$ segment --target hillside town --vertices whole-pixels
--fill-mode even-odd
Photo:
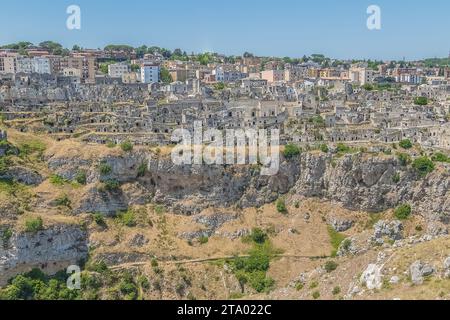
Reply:
[[[221,300],[248,299],[265,300],[450,299],[450,266],[450,58],[434,58],[417,61],[342,60],[316,54],[299,58],[258,56],[248,51],[237,57],[215,53],[194,53],[148,46],[109,45],[102,49],[67,48],[50,40],[36,45],[24,42],[0,46],[0,300]],[[214,150],[215,155],[226,153],[226,161],[208,161],[209,146],[222,143],[225,136],[226,149]],[[186,138],[175,133],[179,130],[193,134],[195,141],[179,152]],[[193,162],[174,161],[174,154],[182,158],[193,149]],[[227,134],[239,132],[247,144],[237,142]],[[269,132],[277,137],[266,144],[259,138]],[[70,287],[72,274],[80,276],[79,287]],[[251,154],[257,144],[265,153]],[[251,131],[259,134],[257,141],[246,134]]]
[[[404,61],[336,60],[318,54],[297,59],[289,58],[259,57],[247,52],[240,56],[227,56],[215,53],[189,54],[179,49],[172,51],[157,47],[133,47],[122,45],[111,45],[102,49],[83,49],[77,46],[69,50],[54,42],[48,41],[36,46],[30,43],[21,43],[4,46],[0,51],[0,114],[6,123],[23,132],[46,133],[59,140],[72,137],[103,144],[128,140],[138,145],[172,145],[171,135],[176,128],[193,129],[193,121],[201,121],[204,126],[221,130],[245,128],[276,128],[281,131],[281,142],[308,145],[328,143],[366,144],[372,142],[392,144],[407,139],[426,147],[450,149],[450,66],[424,61],[408,62]]]

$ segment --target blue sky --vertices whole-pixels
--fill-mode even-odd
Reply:
[[[322,53],[335,58],[353,58],[412,59],[448,56],[450,49],[450,1],[446,0],[279,0],[228,0],[224,1],[200,0],[130,0],[126,1],[106,0],[15,0],[2,3],[0,14],[0,44],[26,40],[37,43],[46,40],[58,41],[69,48],[74,44],[92,48],[102,47],[107,44],[156,45],[172,49],[181,48],[189,52],[213,51],[228,54],[242,54],[245,50],[260,55],[301,57],[305,54]],[[372,4],[380,5],[382,12],[382,30],[371,31],[366,28],[366,8]],[[66,7],[72,4],[80,5],[82,15],[82,29],[70,31],[66,28]]]

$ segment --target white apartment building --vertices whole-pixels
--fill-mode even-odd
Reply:
[[[129,72],[129,68],[128,64],[124,63],[115,63],[117,64],[112,64],[108,66],[108,75],[113,78],[123,78],[121,77]]]
[[[33,60],[32,58],[24,57],[19,57],[17,60],[17,73],[32,73],[34,69],[33,66]]]
[[[142,84],[143,83],[150,83],[159,82],[159,75],[160,69],[159,65],[158,65],[151,63],[144,63],[142,64],[141,65],[141,73],[140,75]]]
[[[50,60],[49,58],[39,57],[35,57],[33,60],[33,72],[40,74],[51,74],[52,69],[51,66]]]
[[[46,74],[50,74],[52,73],[51,62],[49,58],[39,57],[30,58],[26,57],[18,57],[17,60],[17,65],[16,72],[19,73],[31,73]]]

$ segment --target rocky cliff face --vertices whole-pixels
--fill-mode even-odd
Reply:
[[[335,201],[350,209],[376,212],[395,207],[402,203],[411,203],[416,214],[420,214],[429,220],[439,220],[447,222],[450,211],[450,182],[449,165],[444,165],[426,177],[420,177],[410,168],[401,166],[395,157],[379,156],[364,154],[347,155],[333,159],[331,155],[305,153],[293,159],[282,159],[278,174],[274,176],[261,176],[259,166],[175,166],[169,157],[158,157],[142,151],[117,156],[109,156],[105,158],[86,161],[78,159],[49,159],[50,167],[66,178],[72,178],[81,165],[88,173],[88,181],[93,182],[105,179],[115,179],[124,185],[116,194],[99,194],[95,187],[86,192],[76,212],[86,211],[112,213],[118,208],[124,208],[130,205],[150,201],[163,204],[182,214],[194,214],[207,207],[227,207],[237,205],[241,207],[259,206],[273,201],[286,193],[307,197],[319,197]],[[102,177],[98,172],[98,165],[102,162],[107,163],[112,169],[108,177]],[[144,176],[138,177],[139,166],[148,163],[148,169]],[[396,182],[393,176],[400,176],[400,181]]]
[[[446,220],[450,212],[450,181],[449,166],[445,165],[441,170],[437,170],[426,177],[421,177],[410,168],[401,166],[395,158],[391,157],[364,155],[347,155],[340,159],[333,160],[328,156],[306,155],[302,156],[300,176],[293,190],[295,193],[309,197],[321,197],[340,202],[345,208],[375,212],[382,211],[396,206],[402,203],[412,203],[415,212],[431,220]],[[398,174],[400,179],[397,183],[393,177]]]
[[[151,201],[168,206],[173,209],[175,213],[190,214],[197,213],[208,207],[227,207],[235,205],[243,207],[259,206],[276,200],[280,194],[285,194],[293,187],[299,176],[300,168],[297,161],[286,161],[281,164],[280,172],[274,176],[261,176],[259,166],[180,166],[174,165],[169,157],[157,157],[145,152],[136,152],[118,156],[108,156],[103,158],[86,160],[75,158],[49,158],[49,167],[64,178],[72,179],[80,169],[87,171],[87,182],[91,184],[74,208],[76,213],[87,212],[101,212],[107,214],[113,214],[119,209],[123,209],[130,205]],[[121,189],[113,192],[100,192],[94,183],[113,179],[123,184]],[[111,168],[111,172],[106,175],[101,175],[98,169],[101,164],[105,164]],[[139,176],[139,169],[143,165],[147,166],[146,172],[143,176]]]
[[[290,159],[281,158],[279,173],[273,176],[260,176],[260,166],[178,166],[173,164],[169,156],[159,156],[144,149],[124,153],[117,150],[106,155],[71,156],[65,153],[48,155],[46,160],[51,171],[72,181],[79,171],[85,171],[87,185],[76,189],[77,196],[72,202],[70,208],[72,214],[95,212],[112,215],[133,205],[144,204],[150,201],[170,208],[174,213],[190,215],[199,213],[203,209],[210,207],[215,208],[217,213],[221,207],[257,207],[274,201],[281,196],[285,196],[288,202],[301,197],[316,197],[334,201],[349,209],[375,212],[395,207],[403,203],[411,204],[414,214],[423,216],[430,224],[437,221],[448,224],[450,215],[450,164],[439,164],[434,172],[425,177],[418,176],[412,168],[401,166],[394,156],[366,154],[349,154],[341,157],[320,153],[305,153]],[[35,233],[15,233],[0,250],[0,282],[27,268],[35,266],[46,268],[53,264],[63,262],[67,265],[87,257],[89,235],[78,226],[70,225],[56,225]],[[196,221],[207,226],[207,235],[212,234],[217,226],[224,222],[221,218],[197,216]],[[109,191],[101,188],[102,182],[116,180],[121,187]],[[33,184],[40,184],[40,180],[27,174],[20,174]],[[198,234],[180,234],[184,238],[198,238]],[[102,174],[100,168],[101,164],[111,168]],[[48,204],[41,203],[42,210]]]
[[[10,274],[15,274],[17,269],[25,271],[34,267],[39,267],[43,269],[52,268],[54,264],[60,264],[65,261],[68,266],[71,263],[76,263],[82,259],[86,259],[88,253],[87,234],[77,226],[63,225],[55,225],[45,230],[39,231],[35,233],[16,233],[5,243],[0,247],[0,283],[6,281]]]

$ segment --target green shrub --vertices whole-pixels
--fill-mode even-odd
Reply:
[[[90,274],[86,272],[81,274],[81,284],[83,289],[93,289],[96,291],[102,287],[103,282],[101,278],[101,276]],[[94,300],[98,300],[97,294],[96,296],[94,293],[94,297],[91,298]]]
[[[11,238],[13,234],[12,229],[8,227],[4,227],[0,229],[2,245],[4,248],[8,247],[9,241]]]
[[[111,173],[112,171],[112,167],[108,164],[105,162],[101,162],[99,166],[99,171],[101,175],[107,175]]]
[[[251,239],[256,243],[261,244],[263,244],[268,238],[267,234],[262,230],[258,228],[253,228],[252,232],[250,235]]]
[[[93,216],[93,218],[96,224],[102,226],[106,225],[106,223],[104,217],[101,213],[94,213]]]
[[[109,179],[104,182],[104,187],[106,191],[111,192],[117,191],[120,187],[120,183],[115,179]]]
[[[297,146],[293,144],[287,144],[284,149],[283,154],[287,159],[292,158],[299,155],[301,153],[301,149]]]
[[[436,162],[450,162],[450,158],[446,155],[440,152],[438,152],[434,154],[431,159]]]
[[[248,274],[248,282],[252,288],[258,292],[264,292],[270,290],[270,288],[272,288],[274,284],[274,280],[266,275],[266,272],[261,271],[257,271]]]
[[[273,255],[273,250],[268,240],[263,244],[254,243],[254,249],[250,250],[249,257],[239,257],[227,262],[232,266],[232,270],[242,287],[246,284],[248,284],[258,292],[267,292],[273,287],[274,281],[269,277],[266,274],[270,266],[270,260]]]
[[[200,244],[204,244],[208,243],[209,239],[207,236],[202,236],[199,238],[199,242]]]
[[[401,178],[399,173],[395,173],[392,177],[392,181],[395,183],[399,183]]]
[[[408,154],[404,153],[399,153],[398,152],[397,157],[399,161],[401,166],[406,166],[410,164],[411,162],[411,158]]]
[[[407,204],[403,204],[396,208],[394,212],[394,215],[397,219],[402,220],[408,219],[411,214],[412,210],[410,205]]]
[[[10,285],[3,289],[0,289],[0,300],[5,300],[13,301],[20,300],[21,298],[21,294],[20,289],[15,286],[11,285]]]
[[[106,144],[107,147],[110,148],[114,148],[116,147],[116,143],[110,140],[108,140]]]
[[[338,266],[338,264],[334,261],[327,261],[324,266],[324,269],[329,273],[330,273],[335,270]]]
[[[69,199],[67,195],[63,195],[55,200],[56,207],[57,206],[62,206],[70,208],[71,204],[71,200]]]
[[[429,173],[430,173],[435,169],[435,165],[434,164],[428,157],[424,156],[415,159],[412,164],[412,166],[421,176],[425,176]]]
[[[129,152],[133,150],[133,143],[132,145],[131,141],[127,140],[125,141],[123,141],[120,145],[121,149],[125,152]]]
[[[104,261],[97,261],[90,263],[87,268],[89,270],[101,274],[105,273],[109,271],[109,269],[107,265]]]
[[[122,275],[122,279],[119,284],[118,286],[120,292],[125,300],[136,300],[138,296],[138,288],[133,279],[132,275],[127,272]]]
[[[286,207],[284,198],[279,198],[276,203],[276,208],[279,213],[286,214],[287,212],[287,207]]]
[[[315,300],[320,298],[320,292],[318,291],[314,291],[312,295],[312,296]]]
[[[413,146],[412,142],[409,139],[405,139],[399,142],[399,146],[404,149],[411,149]]]
[[[215,83],[213,86],[215,90],[224,90],[226,87],[224,83],[222,82],[217,82],[219,83]]]
[[[323,117],[319,115],[314,116],[311,120],[313,124],[314,123],[316,126],[320,127],[324,127],[325,125],[325,121]]]
[[[137,177],[141,177],[145,176],[146,172],[147,174],[148,167],[146,163],[142,163],[139,167],[138,170]]]
[[[337,286],[333,288],[332,293],[334,295],[336,295],[340,294],[341,290],[342,289],[338,286]]]
[[[329,151],[329,149],[327,145],[325,144],[321,144],[320,146],[320,150],[325,153],[328,153]]]
[[[342,143],[338,143],[336,147],[336,151],[339,153],[349,153],[351,150],[352,149],[348,146]]]
[[[50,179],[50,182],[54,185],[61,186],[65,184],[69,183],[69,180],[68,180],[64,178],[59,175],[55,174],[52,174],[49,179]]]
[[[117,217],[119,222],[124,225],[128,227],[133,227],[137,225],[135,213],[133,210],[129,210],[125,212],[120,212]]]
[[[428,98],[426,97],[416,97],[414,100],[414,104],[422,106],[428,105]]]
[[[37,232],[43,229],[43,221],[41,217],[37,217],[35,218],[28,218],[25,222],[25,231],[28,232]]]
[[[85,185],[87,181],[87,179],[86,172],[81,170],[79,171],[78,171],[75,177],[75,181],[80,184],[83,185]]]
[[[80,298],[80,290],[69,290],[66,283],[69,275],[62,271],[51,277],[46,276],[43,272],[38,269],[34,269],[30,272],[22,275],[19,275],[10,280],[9,285],[4,289],[0,290],[0,300],[6,299],[11,300],[75,300]]]
[[[236,268],[239,270],[243,270],[247,272],[260,271],[267,271],[269,268],[270,260],[269,256],[258,252],[253,252],[249,257],[236,259],[235,264]]]

